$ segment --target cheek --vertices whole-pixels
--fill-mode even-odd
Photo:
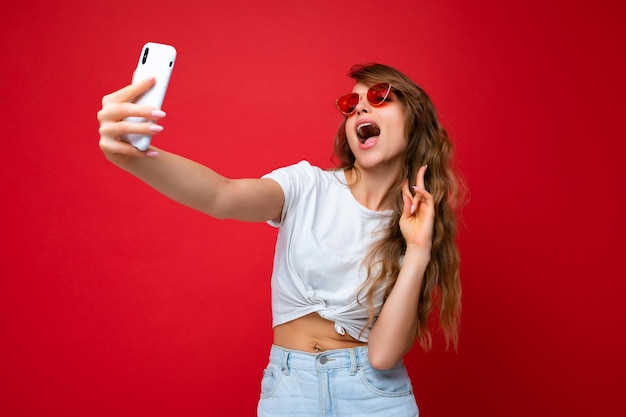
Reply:
[[[344,128],[346,137],[347,137],[349,143],[353,140],[356,139],[356,129],[355,122],[349,119],[346,123]]]
[[[393,133],[394,136],[401,136],[406,139],[407,139],[405,126],[406,122],[406,118],[404,109],[397,103],[391,103],[391,105],[385,108],[385,113],[383,117],[386,122],[386,126],[389,131]]]
[[[355,127],[355,119],[352,117],[348,117],[344,125],[346,133],[346,135],[349,131],[354,129]]]
[[[406,129],[406,119],[403,113],[399,116],[398,116],[395,124],[397,133],[402,136],[407,143],[408,145],[408,133]]]
[[[389,128],[390,132],[392,132],[394,137],[398,138],[402,138],[404,141],[408,142],[408,138],[406,134],[405,125],[405,121],[403,117],[399,117],[389,123]]]

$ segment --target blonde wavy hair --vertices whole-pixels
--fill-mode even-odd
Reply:
[[[456,350],[458,346],[461,305],[461,287],[459,270],[460,258],[456,243],[457,225],[457,214],[463,199],[465,187],[453,167],[453,146],[437,117],[434,105],[426,93],[408,77],[392,67],[374,63],[365,65],[354,65],[348,75],[353,79],[368,86],[383,82],[390,84],[392,90],[404,106],[406,119],[405,126],[408,142],[404,158],[403,167],[389,193],[395,195],[393,216],[381,239],[374,244],[364,260],[369,275],[359,291],[359,300],[363,300],[369,311],[370,318],[365,328],[373,324],[376,318],[373,303],[374,294],[382,287],[385,301],[396,282],[400,269],[400,260],[406,249],[406,243],[398,226],[403,209],[401,186],[404,179],[409,178],[410,186],[415,185],[417,172],[422,165],[428,164],[425,180],[426,189],[433,195],[436,213],[430,261],[425,272],[417,313],[418,323],[416,337],[423,349],[427,351],[432,347],[432,337],[428,324],[429,314],[433,308],[439,308],[441,327],[444,333],[447,348],[451,343]],[[338,169],[355,169],[355,158],[349,147],[346,136],[344,119],[339,128],[334,142],[335,162]]]

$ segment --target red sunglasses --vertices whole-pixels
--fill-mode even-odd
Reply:
[[[391,89],[391,85],[387,83],[378,83],[369,88],[366,95],[369,103],[374,106],[380,106],[387,98]],[[356,93],[351,93],[339,97],[336,101],[336,107],[343,115],[347,116],[355,112],[357,106],[360,100],[360,95]]]

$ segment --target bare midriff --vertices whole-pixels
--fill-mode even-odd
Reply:
[[[287,349],[303,351],[313,353],[330,350],[348,348],[367,345],[367,343],[359,341],[347,334],[342,335],[337,333],[334,326],[334,322],[322,318],[316,313],[310,313],[310,314],[286,323],[279,325],[274,328],[274,344]]]

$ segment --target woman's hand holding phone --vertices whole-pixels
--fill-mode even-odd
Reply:
[[[162,131],[163,127],[156,123],[165,116],[164,112],[154,107],[134,103],[136,99],[152,88],[156,81],[154,76],[127,86],[103,97],[102,102],[102,108],[98,113],[100,140],[99,144],[102,151],[109,160],[117,165],[122,165],[133,157],[149,157],[155,154],[150,151],[144,152],[136,148],[122,138],[129,134],[144,135],[153,135]],[[144,122],[136,122],[125,120],[131,117],[142,118]]]
[[[163,127],[155,123],[164,117],[165,113],[160,110],[167,90],[177,53],[175,48],[169,45],[148,42],[142,48],[137,65],[133,75],[133,83],[113,93],[106,95],[102,101],[102,108],[98,114],[98,119],[100,123],[100,147],[109,160],[117,164],[123,164],[133,156],[154,156],[155,152],[148,149],[153,135],[162,131]]]

